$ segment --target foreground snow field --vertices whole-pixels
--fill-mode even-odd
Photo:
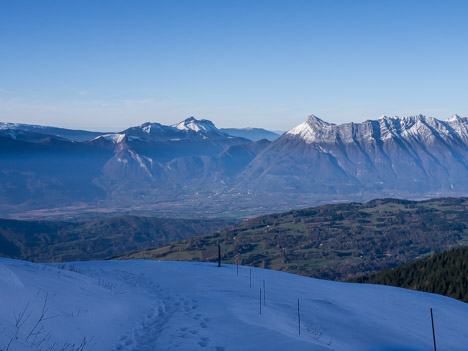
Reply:
[[[239,267],[239,277],[236,273],[236,266],[224,265],[220,268],[206,263],[139,261],[106,261],[59,264],[38,264],[0,258],[0,350],[139,350],[344,350],[432,350],[432,332],[429,308],[433,307],[437,346],[441,350],[468,350],[468,305],[446,297],[390,287],[342,283],[318,280],[264,269],[252,269],[252,288],[248,287],[250,267]],[[259,301],[264,280],[266,288],[266,302],[260,314]],[[298,334],[297,304],[300,297],[301,335]]]

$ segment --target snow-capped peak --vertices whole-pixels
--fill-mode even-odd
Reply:
[[[166,131],[167,130],[172,128],[173,127],[166,126],[159,123],[151,122],[146,122],[139,126],[139,127],[144,133],[149,134],[156,132]]]
[[[309,115],[306,122],[310,125],[312,126],[316,124],[320,124],[331,125],[331,123],[326,122],[321,119],[318,117],[312,114],[310,115]]]
[[[314,115],[310,115],[306,122],[300,124],[286,133],[286,135],[290,135],[297,136],[301,138],[307,143],[311,143],[319,140],[328,139],[333,132],[336,128],[335,124],[328,123],[322,120]]]
[[[448,122],[454,122],[460,120],[461,118],[458,114],[454,114],[454,115],[446,120]]]
[[[173,127],[184,131],[193,131],[199,133],[205,133],[210,132],[218,134],[224,134],[216,128],[214,124],[211,121],[203,119],[202,120],[198,120],[193,117],[191,117],[177,124],[174,124]]]
[[[122,132],[128,136],[126,137],[133,138],[137,137],[143,140],[178,140],[188,138],[201,138],[205,139],[213,136],[228,137],[228,134],[216,128],[212,122],[208,120],[198,120],[193,117],[190,117],[183,121],[172,125],[165,125],[153,122],[147,122],[135,127],[128,128]],[[130,139],[128,140],[132,141],[135,139]]]

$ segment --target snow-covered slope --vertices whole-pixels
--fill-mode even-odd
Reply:
[[[162,140],[166,139],[173,140],[200,138],[217,137],[221,137],[225,138],[229,136],[215,127],[215,126],[211,121],[203,119],[202,120],[198,120],[193,117],[190,117],[185,120],[171,126],[168,126],[157,123],[148,122],[136,127],[133,127],[123,131],[122,133],[126,135],[140,138],[143,140]]]
[[[190,117],[185,120],[172,126],[178,130],[187,131],[191,131],[199,133],[213,133],[217,134],[226,135],[214,126],[214,125],[211,121],[203,119],[202,120],[198,120],[193,117]]]
[[[233,136],[245,138],[254,141],[258,141],[264,139],[271,141],[273,141],[280,137],[282,133],[280,134],[261,128],[221,128],[220,130],[223,132]]]
[[[21,131],[35,133],[44,134],[57,137],[71,140],[76,141],[83,141],[92,139],[104,133],[87,131],[81,130],[75,130],[53,127],[49,126],[33,125],[17,123],[0,122],[0,130],[5,130],[9,129],[17,131]]]
[[[43,141],[50,139],[62,140],[63,141],[68,139],[63,138],[53,135],[45,134],[34,132],[27,131],[19,129],[2,129],[0,123],[0,137],[10,138],[14,140],[23,141],[31,143],[35,143]]]
[[[122,142],[125,138],[125,134],[113,133],[111,134],[106,134],[99,136],[92,140],[94,140],[103,139],[109,141],[110,141],[115,144]]]
[[[317,280],[269,270],[252,269],[252,288],[249,287],[249,268],[241,266],[237,277],[235,265],[218,268],[213,264],[177,262],[135,261],[111,261],[72,263],[64,265],[37,264],[0,259],[0,349],[4,349],[16,331],[15,320],[26,321],[19,326],[18,339],[11,342],[10,350],[41,349],[30,346],[46,337],[42,345],[43,349],[57,343],[51,350],[75,350],[71,347],[61,348],[66,343],[77,346],[84,342],[84,350],[375,350],[432,350],[432,335],[429,307],[434,311],[437,345],[440,350],[468,350],[466,323],[468,319],[468,305],[445,297],[389,287],[341,283]],[[266,302],[260,315],[259,299],[264,280],[266,288]],[[44,303],[46,319],[28,336],[40,317]],[[297,304],[300,297],[301,336],[298,333]]]

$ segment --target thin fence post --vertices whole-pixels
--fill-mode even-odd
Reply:
[[[264,306],[266,306],[266,300],[265,285],[265,281],[263,278],[263,298]]]
[[[221,249],[219,243],[218,246],[218,267],[221,267]]]
[[[297,310],[298,314],[298,330],[300,336],[301,333],[300,318],[300,310],[299,297],[298,300]]]
[[[250,289],[251,287],[251,285],[252,271],[250,267],[250,272],[249,285]]]
[[[236,260],[237,266],[237,277],[239,274],[239,259],[237,256]]]
[[[433,337],[434,351],[437,351],[436,346],[435,332],[434,327],[433,312],[431,307],[430,309],[431,317],[432,329]]]
[[[262,313],[262,290],[260,287],[260,293],[259,306],[259,310],[261,316]]]

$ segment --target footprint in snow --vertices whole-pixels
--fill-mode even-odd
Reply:
[[[201,337],[199,342],[197,343],[202,347],[207,347],[209,343],[210,339],[211,338],[205,337]]]

